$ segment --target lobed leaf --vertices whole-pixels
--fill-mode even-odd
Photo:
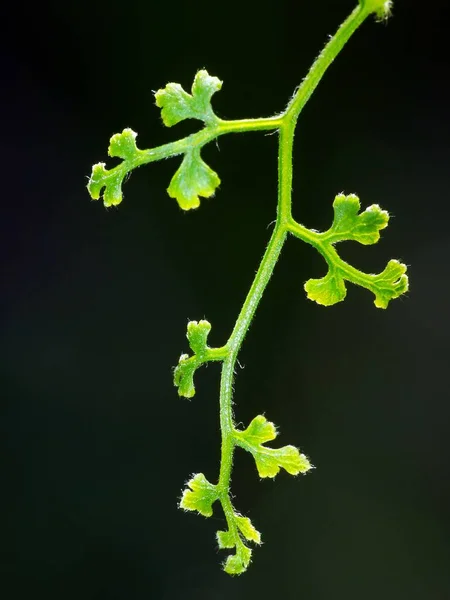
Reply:
[[[248,442],[253,445],[261,444],[267,441],[271,441],[275,439],[277,435],[276,427],[273,423],[268,421],[263,415],[259,415],[253,419],[245,431],[245,437]]]
[[[374,282],[375,304],[377,308],[387,308],[389,301],[398,297],[407,291],[409,286],[408,276],[406,275],[407,267],[403,264],[396,260],[390,260],[383,272],[377,275],[372,276]]]
[[[190,357],[186,354],[182,354],[180,357],[179,362],[174,371],[174,384],[178,389],[179,396],[187,398],[191,398],[195,395],[194,374],[196,370],[200,365],[200,364],[196,357]]]
[[[181,165],[173,177],[167,190],[169,196],[177,200],[180,207],[184,210],[191,210],[199,207],[200,203],[200,196],[208,198],[214,195],[216,189],[220,184],[220,180],[216,172],[211,169],[201,158],[199,148],[193,148],[186,151]]]
[[[110,170],[105,169],[105,163],[94,164],[91,176],[88,183],[87,189],[92,199],[96,200],[100,198],[104,188],[103,197],[104,206],[107,207],[120,204],[123,198],[122,189],[123,180],[129,171],[133,168],[130,164],[141,152],[137,147],[135,141],[137,134],[132,130],[127,128],[120,134],[116,134],[111,137],[108,152],[109,156],[123,158],[123,163]]]
[[[213,513],[212,505],[218,498],[217,487],[209,482],[202,473],[196,475],[187,483],[188,489],[184,490],[179,506],[183,509],[189,511],[196,511],[206,517],[210,517]]]
[[[224,570],[227,574],[234,575],[240,575],[246,571],[250,562],[252,553],[251,549],[241,542],[236,548],[236,553],[229,556],[227,558],[224,565]]]
[[[296,475],[300,473],[305,473],[313,467],[307,458],[304,454],[300,454],[299,450],[293,446],[287,446],[277,449],[269,448],[263,445],[263,442],[275,439],[276,435],[276,430],[274,424],[266,420],[264,416],[258,415],[250,424],[246,430],[234,432],[236,443],[253,454],[255,460],[257,469],[260,477],[275,477],[282,467],[291,475]]]
[[[231,531],[227,530],[228,531],[217,531],[216,535],[218,543],[220,549],[230,549],[235,547],[236,543],[236,536]]]
[[[347,240],[353,240],[365,245],[369,245],[378,242],[380,235],[380,230],[388,226],[389,218],[389,214],[384,210],[375,204],[369,207],[359,215],[360,205],[359,198],[353,194],[346,196],[343,194],[338,194],[333,202],[334,216],[332,227],[323,235],[327,238],[331,237],[333,243],[338,241]]]
[[[206,70],[199,70],[196,75],[191,90],[191,94],[187,93],[179,83],[170,83],[164,88],[159,90],[155,93],[156,105],[161,109],[161,114],[163,122],[166,126],[170,127],[186,119],[191,118],[201,120],[208,124],[217,120],[212,109],[211,102],[211,98],[213,94],[221,89],[223,83],[216,77],[210,76]]]
[[[320,279],[309,279],[304,286],[308,298],[323,306],[331,306],[345,299],[346,295],[345,279],[349,280],[373,292],[375,296],[374,304],[378,308],[386,309],[390,301],[402,295],[408,290],[409,282],[406,274],[407,266],[393,259],[388,264],[382,273],[373,275],[368,275],[354,269],[350,279],[343,269],[335,266],[329,268],[327,275]]]
[[[247,568],[250,562],[251,556],[251,550],[242,542],[241,535],[246,539],[257,544],[261,544],[261,538],[260,534],[253,525],[249,518],[233,513],[232,518],[234,522],[234,526],[230,531],[217,531],[217,539],[219,548],[224,549],[236,548],[236,553],[232,555],[228,556],[224,564],[224,569],[227,573],[235,575],[243,573]]]
[[[108,153],[110,157],[117,157],[129,161],[133,160],[139,152],[135,140],[137,135],[131,128],[125,128],[122,133],[113,135],[110,140],[110,143],[108,149]]]
[[[358,197],[353,194],[348,195],[338,194],[333,203],[334,217],[332,225],[329,230],[324,233],[317,234],[316,248],[325,255],[328,265],[328,272],[324,277],[317,279],[310,279],[305,283],[304,288],[309,299],[325,306],[330,306],[344,300],[347,292],[345,282],[350,281],[371,291],[375,296],[375,306],[379,308],[387,308],[389,301],[398,297],[408,290],[408,278],[406,274],[407,267],[396,260],[391,260],[383,272],[379,274],[367,274],[352,267],[340,259],[333,247],[335,243],[346,240],[353,240],[365,245],[374,244],[379,240],[381,230],[388,226],[389,214],[375,204],[360,213],[360,202]]]
[[[249,518],[239,515],[235,515],[235,519],[238,527],[243,536],[249,541],[251,541],[257,544],[261,544],[261,536],[260,532],[256,530],[256,529],[251,522]]]
[[[321,305],[326,306],[330,306],[344,300],[347,292],[344,280],[338,270],[333,268],[329,270],[325,277],[318,279],[310,279],[305,283],[304,288],[307,293],[307,297]]]
[[[174,371],[174,384],[178,389],[178,394],[183,397],[191,398],[195,395],[194,376],[195,371],[205,362],[205,356],[209,349],[207,342],[207,338],[211,329],[210,323],[204,319],[200,321],[192,321],[188,323],[187,330],[187,336],[190,347],[194,353],[194,356],[190,357],[186,354],[181,355],[177,366]]]
[[[187,328],[187,336],[190,347],[195,354],[201,356],[205,353],[208,348],[207,343],[207,338],[211,330],[211,324],[205,320],[198,321],[189,321]]]

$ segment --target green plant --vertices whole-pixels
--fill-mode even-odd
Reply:
[[[108,171],[103,163],[95,164],[88,186],[92,199],[99,199],[103,191],[104,206],[118,205],[122,200],[122,184],[126,175],[138,166],[175,155],[184,155],[181,164],[170,182],[168,193],[184,211],[200,206],[200,197],[210,198],[220,184],[219,176],[201,159],[201,147],[223,134],[260,130],[275,130],[279,132],[279,187],[276,224],[260,265],[230,337],[224,346],[211,349],[206,342],[211,326],[206,320],[188,323],[187,336],[192,355],[182,354],[173,374],[179,395],[190,399],[195,394],[194,375],[198,368],[210,361],[222,362],[220,392],[221,462],[218,483],[212,484],[200,472],[189,481],[181,499],[180,507],[210,517],[213,512],[213,504],[218,500],[222,505],[228,529],[217,533],[218,547],[236,550],[225,561],[224,568],[227,573],[240,574],[247,569],[252,553],[246,542],[261,543],[260,535],[249,519],[239,514],[231,504],[230,483],[234,448],[238,446],[253,454],[260,477],[275,477],[281,468],[294,475],[305,473],[312,468],[308,458],[293,446],[274,448],[264,445],[276,439],[276,427],[262,415],[256,416],[244,431],[234,426],[232,410],[233,375],[238,353],[287,237],[289,233],[316,248],[325,260],[328,270],[325,276],[307,281],[305,287],[308,298],[322,305],[329,306],[344,300],[347,281],[368,289],[375,295],[374,303],[379,308],[386,308],[390,301],[408,290],[408,282],[405,265],[392,259],[381,274],[365,274],[341,259],[335,247],[339,241],[353,240],[365,245],[376,243],[390,216],[376,204],[361,212],[358,196],[338,194],[333,203],[334,219],[330,228],[322,233],[306,228],[294,220],[291,213],[292,153],[295,127],[300,113],[327,69],[353,33],[372,12],[379,19],[385,19],[390,14],[391,2],[376,0],[359,0],[359,4],[330,40],[283,112],[275,117],[226,121],[216,116],[211,105],[211,97],[223,86],[221,81],[202,70],[196,74],[190,95],[179,84],[171,83],[156,93],[156,105],[160,107],[164,124],[170,127],[185,119],[197,119],[204,122],[203,129],[178,141],[148,150],[138,150],[135,140],[136,134],[129,128],[111,138],[108,154],[123,159],[122,163]]]

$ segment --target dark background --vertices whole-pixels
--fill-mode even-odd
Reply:
[[[212,322],[211,345],[223,345],[231,330],[268,239],[276,201],[276,136],[260,133],[223,137],[203,154],[223,180],[218,194],[185,215],[165,191],[180,159],[176,158],[139,169],[126,184],[124,204],[109,210],[90,200],[85,188],[92,163],[107,160],[108,137],[128,126],[138,132],[141,149],[177,139],[199,127],[195,121],[164,129],[151,92],[174,80],[188,88],[197,69],[204,67],[225,82],[213,105],[222,118],[269,116],[281,110],[328,37],[356,4],[353,0],[142,2],[144,1],[13,3],[3,7],[2,111],[1,318],[1,596],[8,599],[35,597],[95,600],[269,598],[317,600],[442,600],[450,598],[449,551],[449,371],[450,306],[448,29],[450,13],[447,1],[396,2],[394,17],[387,26],[368,22],[351,40],[301,115],[295,147],[294,215],[309,228],[328,228],[336,192],[358,192],[364,206],[377,202],[395,217],[377,246],[341,245],[342,256],[368,272],[380,271],[391,256],[408,263],[412,290],[385,311],[375,309],[371,293],[349,285],[346,302],[327,309],[306,300],[303,282],[326,273],[322,258],[298,240],[289,239],[244,345],[235,384],[235,419],[245,424],[262,412],[281,428],[280,444],[296,444],[318,468],[305,477],[293,478],[283,472],[273,481],[259,481],[251,457],[237,451],[232,485],[236,507],[251,518],[265,539],[246,575],[232,579],[219,569],[225,553],[216,549],[214,534],[225,525],[219,508],[210,520],[177,510],[177,500],[189,475],[201,471],[214,482],[219,463],[218,394],[219,368],[215,364],[197,374],[197,395],[191,402],[177,398],[170,369],[187,349],[186,320],[206,318]]]

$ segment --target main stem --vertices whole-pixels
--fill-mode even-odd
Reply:
[[[362,24],[369,13],[359,5],[341,26],[316,60],[283,114],[278,118],[279,128],[278,169],[278,193],[277,216],[275,227],[255,277],[227,344],[227,355],[223,362],[220,387],[220,424],[222,439],[220,472],[217,487],[230,531],[235,529],[232,506],[229,494],[233,455],[235,445],[232,403],[234,373],[237,357],[244,339],[260,301],[274,270],[293,220],[291,212],[293,165],[293,146],[296,122],[301,111],[316,88],[325,72],[356,29]]]

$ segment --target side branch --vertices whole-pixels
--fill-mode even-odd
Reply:
[[[122,200],[122,185],[126,175],[142,165],[183,154],[184,160],[168,188],[169,195],[178,201],[182,209],[187,210],[199,207],[199,196],[210,197],[221,182],[215,172],[204,163],[200,156],[200,151],[206,144],[223,135],[248,131],[277,130],[283,121],[279,116],[271,118],[251,119],[228,121],[216,118],[213,124],[207,125],[197,133],[185,137],[177,141],[162,145],[152,149],[142,150],[138,149],[135,141],[137,134],[129,128],[111,138],[108,150],[108,156],[122,158],[124,162],[109,170],[105,169],[105,163],[94,164],[87,188],[93,200],[99,199],[104,189],[103,200],[105,206],[118,205]]]

